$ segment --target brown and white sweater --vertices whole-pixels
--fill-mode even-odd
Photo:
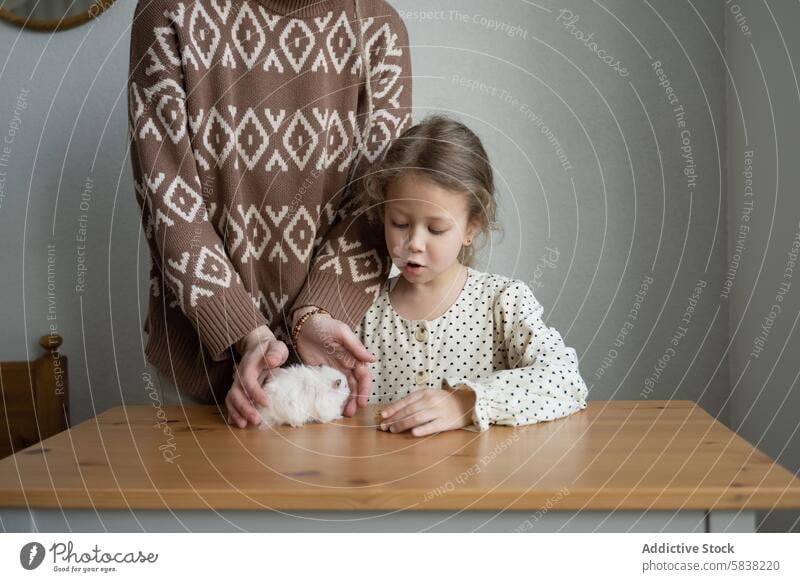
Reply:
[[[145,234],[152,258],[146,352],[148,361],[173,380],[181,391],[194,396],[221,401],[230,386],[236,361],[234,343],[259,325],[266,324],[282,339],[287,339],[293,310],[308,304],[324,307],[336,318],[356,327],[388,276],[391,264],[381,228],[354,210],[346,183],[352,165],[357,179],[384,151],[392,139],[411,123],[411,74],[407,31],[399,15],[385,0],[359,0],[361,36],[353,0],[138,0],[132,27],[128,100],[132,169]],[[360,49],[362,40],[371,78],[373,113],[368,136],[364,139],[368,116],[365,67]]]

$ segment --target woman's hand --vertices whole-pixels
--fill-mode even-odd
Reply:
[[[372,377],[367,364],[376,361],[376,357],[369,353],[348,325],[327,315],[312,315],[304,323],[296,342],[296,350],[304,364],[314,366],[324,364],[342,372],[347,379],[351,394],[342,411],[345,416],[352,416],[358,408],[366,406],[371,392]],[[294,324],[306,310],[298,310],[294,314]]]
[[[249,424],[260,425],[261,417],[253,402],[265,408],[268,404],[266,394],[262,387],[269,375],[271,369],[280,367],[288,358],[289,352],[284,342],[277,340],[269,328],[261,326],[237,342],[236,347],[243,356],[234,373],[233,383],[225,398],[229,424],[234,424],[243,429]]]
[[[412,393],[383,409],[381,413],[382,418],[380,428],[395,433],[410,430],[412,435],[417,437],[445,431],[459,429],[472,424],[472,413],[476,398],[474,391],[467,389],[454,390],[444,385],[441,390],[433,389],[423,389]]]

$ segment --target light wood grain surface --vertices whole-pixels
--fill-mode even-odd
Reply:
[[[359,410],[356,416],[326,425],[241,430],[227,426],[215,406],[164,407],[166,423],[153,406],[117,407],[0,462],[0,506],[11,507],[334,510],[535,509],[546,507],[551,510],[800,508],[800,481],[690,401],[592,401],[587,409],[565,419],[516,428],[497,426],[484,433],[453,431],[425,438],[381,432],[374,427],[375,406]]]

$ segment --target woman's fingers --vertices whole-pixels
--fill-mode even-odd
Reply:
[[[363,362],[375,362],[377,358],[368,351],[350,328],[346,325],[341,325],[339,329],[338,337],[341,344],[352,356],[354,358]]]
[[[273,339],[266,343],[259,345],[252,354],[247,354],[240,364],[242,368],[242,382],[249,398],[261,405],[266,407],[266,396],[263,389],[263,383],[269,378],[271,369],[277,368],[285,362],[288,357],[288,349],[284,342]]]
[[[274,339],[270,339],[256,345],[247,352],[242,359],[235,373],[235,377],[240,384],[247,398],[262,406],[267,406],[267,398],[262,386],[263,382],[268,378],[271,369],[280,367],[288,358],[288,349],[284,342]]]
[[[247,423],[238,413],[234,408],[230,408],[229,413],[228,420],[229,424],[234,424],[240,428],[246,428]]]
[[[242,374],[242,382],[245,387],[248,397],[262,406],[266,406],[266,395],[263,389],[263,383],[269,376],[270,370],[279,367],[287,360],[289,352],[285,343],[279,340],[273,339],[260,345],[253,357],[247,357],[243,359],[244,367]]]
[[[264,359],[269,368],[273,368],[280,367],[287,360],[289,353],[288,348],[285,343],[279,340],[272,340],[268,343],[267,350],[264,355]]]
[[[248,353],[240,363],[237,372],[237,380],[240,384],[244,392],[244,396],[262,406],[266,406],[267,401],[266,394],[259,382],[259,377],[264,365],[264,361],[257,357],[253,357]]]
[[[236,425],[240,428],[244,428],[247,424],[247,421],[240,415],[236,409],[236,406],[233,400],[234,391],[231,389],[226,396],[225,402],[228,413],[228,423]]]
[[[228,394],[234,409],[238,412],[241,417],[256,425],[260,423],[261,419],[260,415],[256,409],[251,403],[241,388],[235,383]]]
[[[355,400],[351,395],[347,400],[344,407],[343,412],[343,416],[348,417],[352,417],[355,413],[357,409],[357,405]]]
[[[357,382],[357,402],[358,406],[363,408],[366,405],[371,394],[371,386],[372,378],[371,373],[367,365],[363,364],[359,364],[354,369],[353,374]]]
[[[349,417],[355,414],[357,407],[356,403],[357,389],[357,381],[352,370],[342,370],[346,377],[350,391],[350,395],[345,404],[343,410],[343,415]]]

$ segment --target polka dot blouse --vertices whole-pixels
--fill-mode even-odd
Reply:
[[[397,315],[389,299],[389,291],[399,278],[391,278],[383,286],[356,331],[366,348],[378,358],[370,367],[374,383],[369,403],[386,403],[398,400],[415,390],[448,388],[473,390],[477,396],[471,424],[466,430],[484,431],[492,424],[517,426],[560,418],[586,408],[587,387],[579,372],[576,351],[565,345],[558,331],[545,325],[541,318],[543,309],[525,282],[468,268],[467,280],[457,300],[444,314],[433,320],[410,320]]]

